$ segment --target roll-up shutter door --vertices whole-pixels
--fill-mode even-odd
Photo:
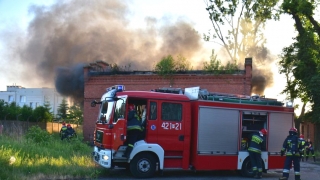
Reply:
[[[221,109],[206,107],[199,107],[198,138],[198,154],[237,154],[238,150],[239,130],[239,110],[231,110]]]
[[[268,151],[272,154],[277,153],[275,152],[280,152],[281,149],[284,141],[287,136],[288,136],[289,130],[293,125],[293,114],[291,113],[272,113],[274,112],[270,113],[269,126],[268,132],[269,136],[268,143]]]

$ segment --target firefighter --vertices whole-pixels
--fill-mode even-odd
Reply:
[[[74,136],[75,135],[75,131],[71,126],[69,123],[67,126],[66,135],[69,139],[70,138]]]
[[[251,161],[253,173],[253,177],[257,179],[261,179],[262,177],[262,167],[261,154],[261,150],[265,149],[265,143],[264,137],[267,133],[267,131],[266,129],[262,129],[258,132],[254,132],[251,137],[251,139],[248,150],[250,159]]]
[[[66,132],[67,128],[65,121],[64,123],[63,121],[62,126],[60,130],[60,135],[62,141],[66,136]]]
[[[292,128],[289,130],[289,134],[285,140],[283,144],[283,146],[281,150],[281,155],[282,157],[285,153],[286,155],[286,157],[283,170],[283,174],[282,177],[279,178],[279,180],[288,180],[289,177],[290,167],[292,165],[292,161],[294,166],[295,180],[300,180],[300,157],[299,153],[302,153],[302,145],[300,140],[299,142],[299,139],[297,135],[297,130],[296,128]]]
[[[147,113],[146,105],[142,105],[141,108],[142,106],[141,121],[141,130],[142,128],[141,137],[140,135],[139,140],[143,140],[145,139],[146,129],[146,111]]]
[[[302,146],[302,152],[300,154],[300,161],[304,161],[304,157],[305,151],[306,141],[304,139],[304,135],[302,134],[300,134],[299,140]]]
[[[142,132],[141,126],[141,122],[139,119],[139,117],[136,112],[133,104],[129,104],[128,107],[128,111],[127,128],[127,138],[126,142],[127,146],[125,153],[123,156],[124,157],[129,158],[135,142],[139,140],[138,139],[141,135],[141,130]]]
[[[309,153],[311,152],[314,162],[316,162],[315,156],[314,153],[313,145],[309,138],[308,137],[306,144],[307,148],[306,146],[306,161],[308,161]]]

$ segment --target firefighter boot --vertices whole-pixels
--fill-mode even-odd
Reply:
[[[282,177],[279,178],[279,180],[288,180],[289,174],[290,173],[283,173]]]
[[[257,177],[258,171],[257,170],[253,170],[253,176],[251,177],[256,178]]]
[[[280,177],[279,180],[288,180],[288,178],[286,177]]]
[[[125,152],[123,156],[124,157],[129,158],[132,150],[134,148],[132,146],[128,145],[128,147],[127,147]]]
[[[261,179],[262,177],[262,172],[258,172],[257,176],[254,178],[258,179]]]
[[[300,175],[295,175],[295,180],[301,180],[300,177]]]

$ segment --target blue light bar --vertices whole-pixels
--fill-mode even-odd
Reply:
[[[125,86],[123,85],[116,85],[117,89],[118,92],[123,91],[125,90]]]
[[[125,90],[125,86],[123,85],[117,85],[107,88],[106,89],[107,92],[115,89],[117,92],[120,92]]]

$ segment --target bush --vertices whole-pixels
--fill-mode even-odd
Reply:
[[[25,136],[27,140],[30,140],[34,142],[35,143],[41,143],[39,144],[43,143],[45,144],[49,142],[50,142],[51,138],[52,138],[50,134],[45,130],[43,130],[38,126],[32,126],[27,132]]]

